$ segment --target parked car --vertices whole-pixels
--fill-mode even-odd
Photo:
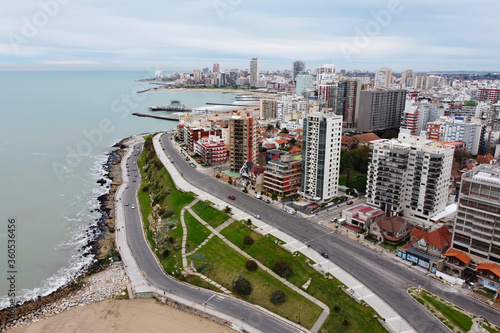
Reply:
[[[321,254],[324,258],[328,258],[328,254],[326,252],[322,252]]]
[[[254,197],[258,199],[262,199],[262,196],[259,194],[255,194],[255,196]]]
[[[256,214],[253,216],[257,219],[260,219],[260,215]]]
[[[345,204],[350,205],[354,203],[352,202],[354,201],[350,200]]]
[[[229,195],[228,198],[232,200],[235,200],[235,196],[233,195]]]
[[[244,193],[248,193],[248,190],[247,189],[243,189],[242,192]]]
[[[271,203],[270,199],[268,198],[263,198],[262,201],[266,203]]]

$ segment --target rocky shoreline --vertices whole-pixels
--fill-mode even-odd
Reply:
[[[75,307],[83,306],[106,299],[114,297],[123,298],[128,298],[128,294],[126,291],[129,280],[121,262],[115,262],[108,265],[101,271],[95,274],[80,278],[69,286],[48,296],[39,299],[33,302],[26,303],[16,309],[16,315],[17,319],[11,322],[0,325],[1,332],[5,332],[12,328],[28,325],[33,322],[37,322]]]
[[[122,291],[129,284],[122,281],[128,280],[121,263],[113,263],[108,265],[108,258],[116,256],[115,245],[115,217],[114,200],[116,191],[122,183],[121,168],[121,160],[126,152],[128,137],[114,145],[112,150],[108,153],[106,161],[103,165],[105,175],[96,182],[109,188],[108,193],[102,195],[97,198],[101,215],[98,219],[96,225],[91,226],[87,231],[90,240],[82,249],[89,249],[82,255],[93,255],[97,260],[84,272],[77,278],[48,295],[19,304],[14,308],[7,308],[0,310],[0,331],[3,332],[10,328],[24,325],[64,311],[72,307],[84,305],[111,297],[118,291]]]

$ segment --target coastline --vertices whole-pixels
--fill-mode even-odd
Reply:
[[[122,181],[120,163],[128,147],[126,143],[130,138],[125,138],[114,144],[106,155],[106,160],[102,166],[105,172],[103,176],[95,182],[103,186],[109,182],[109,191],[96,198],[99,203],[98,210],[101,214],[96,223],[87,229],[87,235],[93,235],[81,249],[89,249],[81,254],[85,256],[93,255],[95,259],[90,265],[71,281],[49,294],[17,305],[13,308],[9,307],[0,310],[0,331],[3,332],[13,327],[18,327],[47,316],[51,309],[55,309],[52,315],[68,309],[73,306],[61,307],[59,303],[63,300],[84,289],[87,280],[95,275],[108,271],[112,266],[107,259],[115,254],[115,217],[114,200],[115,194]]]

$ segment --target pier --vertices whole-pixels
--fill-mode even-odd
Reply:
[[[140,113],[132,113],[132,115],[139,117],[146,117],[158,119],[175,121],[179,121],[179,120],[178,116],[159,116],[146,114]]]

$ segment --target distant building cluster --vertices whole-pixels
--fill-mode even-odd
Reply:
[[[438,272],[466,280],[472,276],[480,276],[483,285],[498,289],[500,283],[500,183],[500,81],[487,76],[467,77],[463,75],[418,73],[408,69],[398,74],[388,67],[382,67],[373,72],[337,70],[334,64],[326,64],[313,70],[307,69],[304,61],[293,61],[290,70],[272,72],[259,70],[259,59],[251,58],[248,70],[233,69],[221,71],[219,64],[213,64],[213,71],[206,69],[175,75],[177,86],[197,86],[232,87],[267,93],[256,108],[213,117],[182,117],[178,129],[178,137],[193,154],[197,154],[205,165],[226,167],[227,172],[217,171],[224,180],[279,200],[291,197],[295,199],[293,207],[306,213],[320,206],[361,194],[366,196],[366,204],[347,206],[338,224],[356,233],[363,229],[377,241],[398,243],[404,240],[406,245],[398,250],[398,256],[432,272]],[[367,149],[366,193],[348,193],[348,188],[339,185],[343,154],[357,148]]]

